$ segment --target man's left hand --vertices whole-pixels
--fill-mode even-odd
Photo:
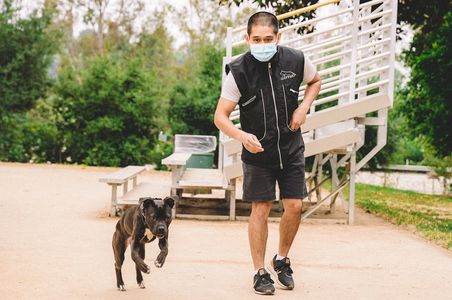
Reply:
[[[306,116],[309,109],[310,108],[305,108],[305,107],[301,105],[293,112],[291,121],[289,125],[290,130],[294,131],[294,132],[298,130],[302,124],[304,124],[306,120]]]

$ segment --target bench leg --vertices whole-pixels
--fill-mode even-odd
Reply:
[[[128,181],[125,181],[123,185],[123,195],[125,195],[128,191]]]
[[[114,217],[117,216],[117,184],[111,184],[112,188],[111,200],[110,211],[110,217]]]
[[[230,210],[229,213],[229,218],[232,222],[233,221],[236,219],[236,179],[232,179],[234,180],[231,180],[231,184],[228,190],[225,191],[226,195],[226,200],[229,201]]]
[[[183,189],[177,188],[171,188],[171,196],[178,196],[179,201],[182,197],[182,195]],[[175,201],[174,206],[172,210],[172,218],[175,219],[176,217],[177,201]]]

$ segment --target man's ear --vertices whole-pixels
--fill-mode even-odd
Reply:
[[[276,44],[280,44],[279,43],[281,39],[282,34],[283,33],[279,32],[277,34],[276,40]]]
[[[180,198],[176,195],[177,196],[165,197],[163,201],[165,205],[170,206],[168,207],[173,208],[176,200],[177,202],[179,199]]]
[[[246,43],[249,45],[250,39],[249,35],[247,34],[249,33],[245,33],[243,37]]]

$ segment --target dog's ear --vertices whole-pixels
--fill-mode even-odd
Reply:
[[[143,216],[145,215],[145,211],[152,205],[152,206],[156,206],[154,200],[154,198],[149,197],[139,198],[139,208],[140,212]]]
[[[175,201],[179,200],[179,197],[177,196],[170,196],[172,197],[166,196],[168,197],[165,197],[163,201],[165,205],[170,206],[168,207],[173,208],[175,203]]]

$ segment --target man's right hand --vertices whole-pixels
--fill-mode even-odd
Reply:
[[[254,153],[263,152],[264,150],[261,144],[255,135],[242,131],[240,137],[240,141],[243,145],[249,152]]]

